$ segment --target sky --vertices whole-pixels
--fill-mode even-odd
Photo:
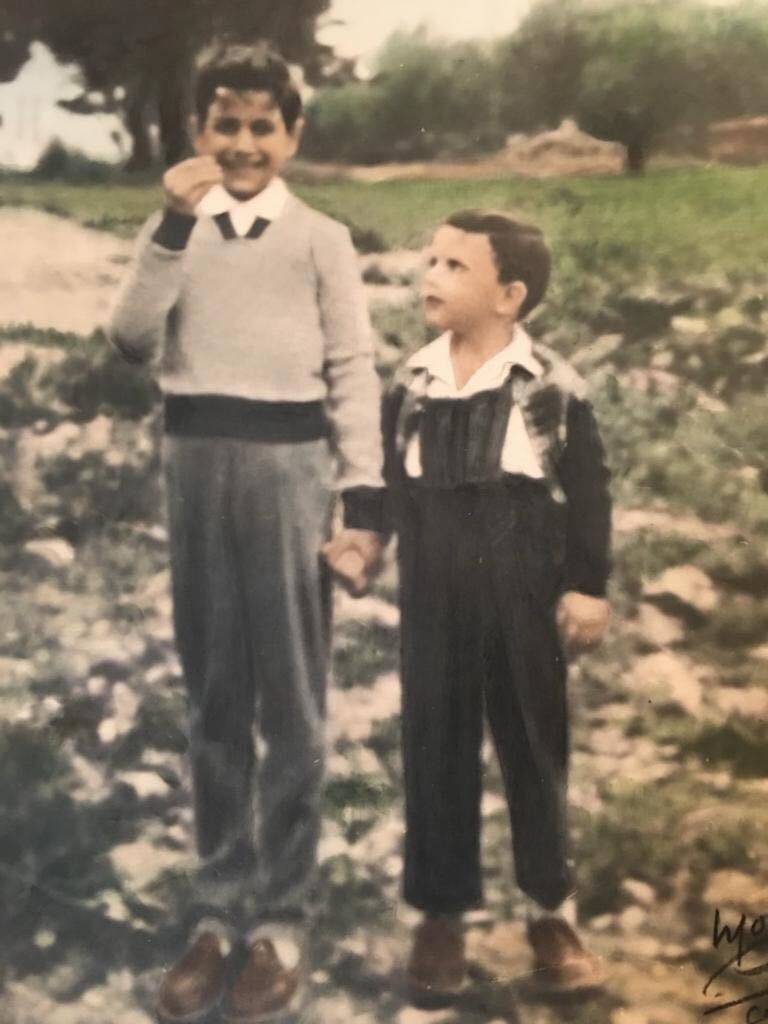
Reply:
[[[330,24],[319,33],[322,42],[332,45],[341,56],[362,58],[363,70],[376,51],[391,33],[399,28],[413,28],[424,23],[439,36],[447,38],[484,38],[507,34],[514,30],[531,5],[530,0],[420,0],[334,0],[324,20],[342,22],[336,25]]]

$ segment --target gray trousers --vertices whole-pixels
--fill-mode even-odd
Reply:
[[[168,499],[175,628],[190,706],[190,748],[199,867],[195,885],[195,915],[217,917],[241,930],[263,921],[300,918],[305,914],[313,883],[323,775],[323,732],[329,632],[329,581],[318,552],[328,535],[332,506],[330,457],[326,439],[289,443],[165,436],[164,459]]]

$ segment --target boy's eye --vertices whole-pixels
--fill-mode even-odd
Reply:
[[[447,259],[447,265],[449,269],[454,270],[461,269],[463,265],[459,261],[455,259]]]
[[[220,118],[215,121],[214,126],[214,130],[220,134],[231,135],[237,134],[240,127],[239,121],[235,118]]]
[[[437,259],[435,256],[431,256],[427,259],[426,264],[428,268],[432,268],[437,265]]]
[[[266,119],[259,119],[252,122],[250,127],[252,134],[259,136],[270,134],[274,131],[274,124],[270,121]]]

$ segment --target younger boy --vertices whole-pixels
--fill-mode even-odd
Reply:
[[[591,647],[606,629],[610,501],[602,445],[579,377],[553,350],[531,341],[520,322],[545,295],[551,260],[540,231],[503,214],[467,211],[449,217],[432,238],[422,290],[426,322],[444,333],[409,359],[384,404],[385,476],[392,489],[395,526],[398,532],[402,619],[403,742],[406,801],[405,899],[422,912],[407,970],[415,1000],[450,998],[463,988],[465,968],[461,914],[482,901],[479,848],[482,731],[484,710],[498,753],[514,835],[514,857],[518,884],[529,900],[528,934],[534,953],[536,977],[552,989],[595,987],[602,979],[601,963],[584,949],[574,929],[573,882],[567,851],[565,803],[568,723],[564,648]]]
[[[363,579],[380,556],[377,512],[381,483],[379,392],[363,290],[348,229],[299,202],[278,175],[299,144],[302,102],[282,59],[266,48],[215,47],[197,69],[194,156],[165,173],[166,210],[151,217],[140,235],[137,261],[111,321],[111,340],[130,361],[145,361],[159,353],[165,416],[164,459],[168,497],[175,626],[191,711],[191,747],[197,840],[202,867],[196,880],[195,926],[187,953],[167,974],[158,995],[157,1012],[163,1021],[199,1021],[223,998],[232,940],[244,935],[248,954],[229,994],[225,1018],[243,1024],[270,1019],[294,1006],[301,982],[301,947],[318,841],[328,636],[328,581],[319,556],[329,531],[334,489],[344,501],[343,544]]]

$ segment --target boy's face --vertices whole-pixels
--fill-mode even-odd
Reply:
[[[443,225],[438,229],[425,253],[427,266],[423,277],[421,289],[425,318],[429,325],[443,331],[450,330],[462,334],[500,317],[514,317],[526,292],[522,283],[504,284],[498,280],[498,271],[490,241],[485,234],[464,231],[449,225]]]
[[[224,175],[223,186],[238,199],[248,199],[262,191],[296,151],[301,131],[301,121],[297,121],[292,131],[287,130],[280,109],[269,92],[257,91],[240,92],[220,87],[209,107],[204,125],[196,127],[194,146],[198,155],[213,155],[222,168]]]

